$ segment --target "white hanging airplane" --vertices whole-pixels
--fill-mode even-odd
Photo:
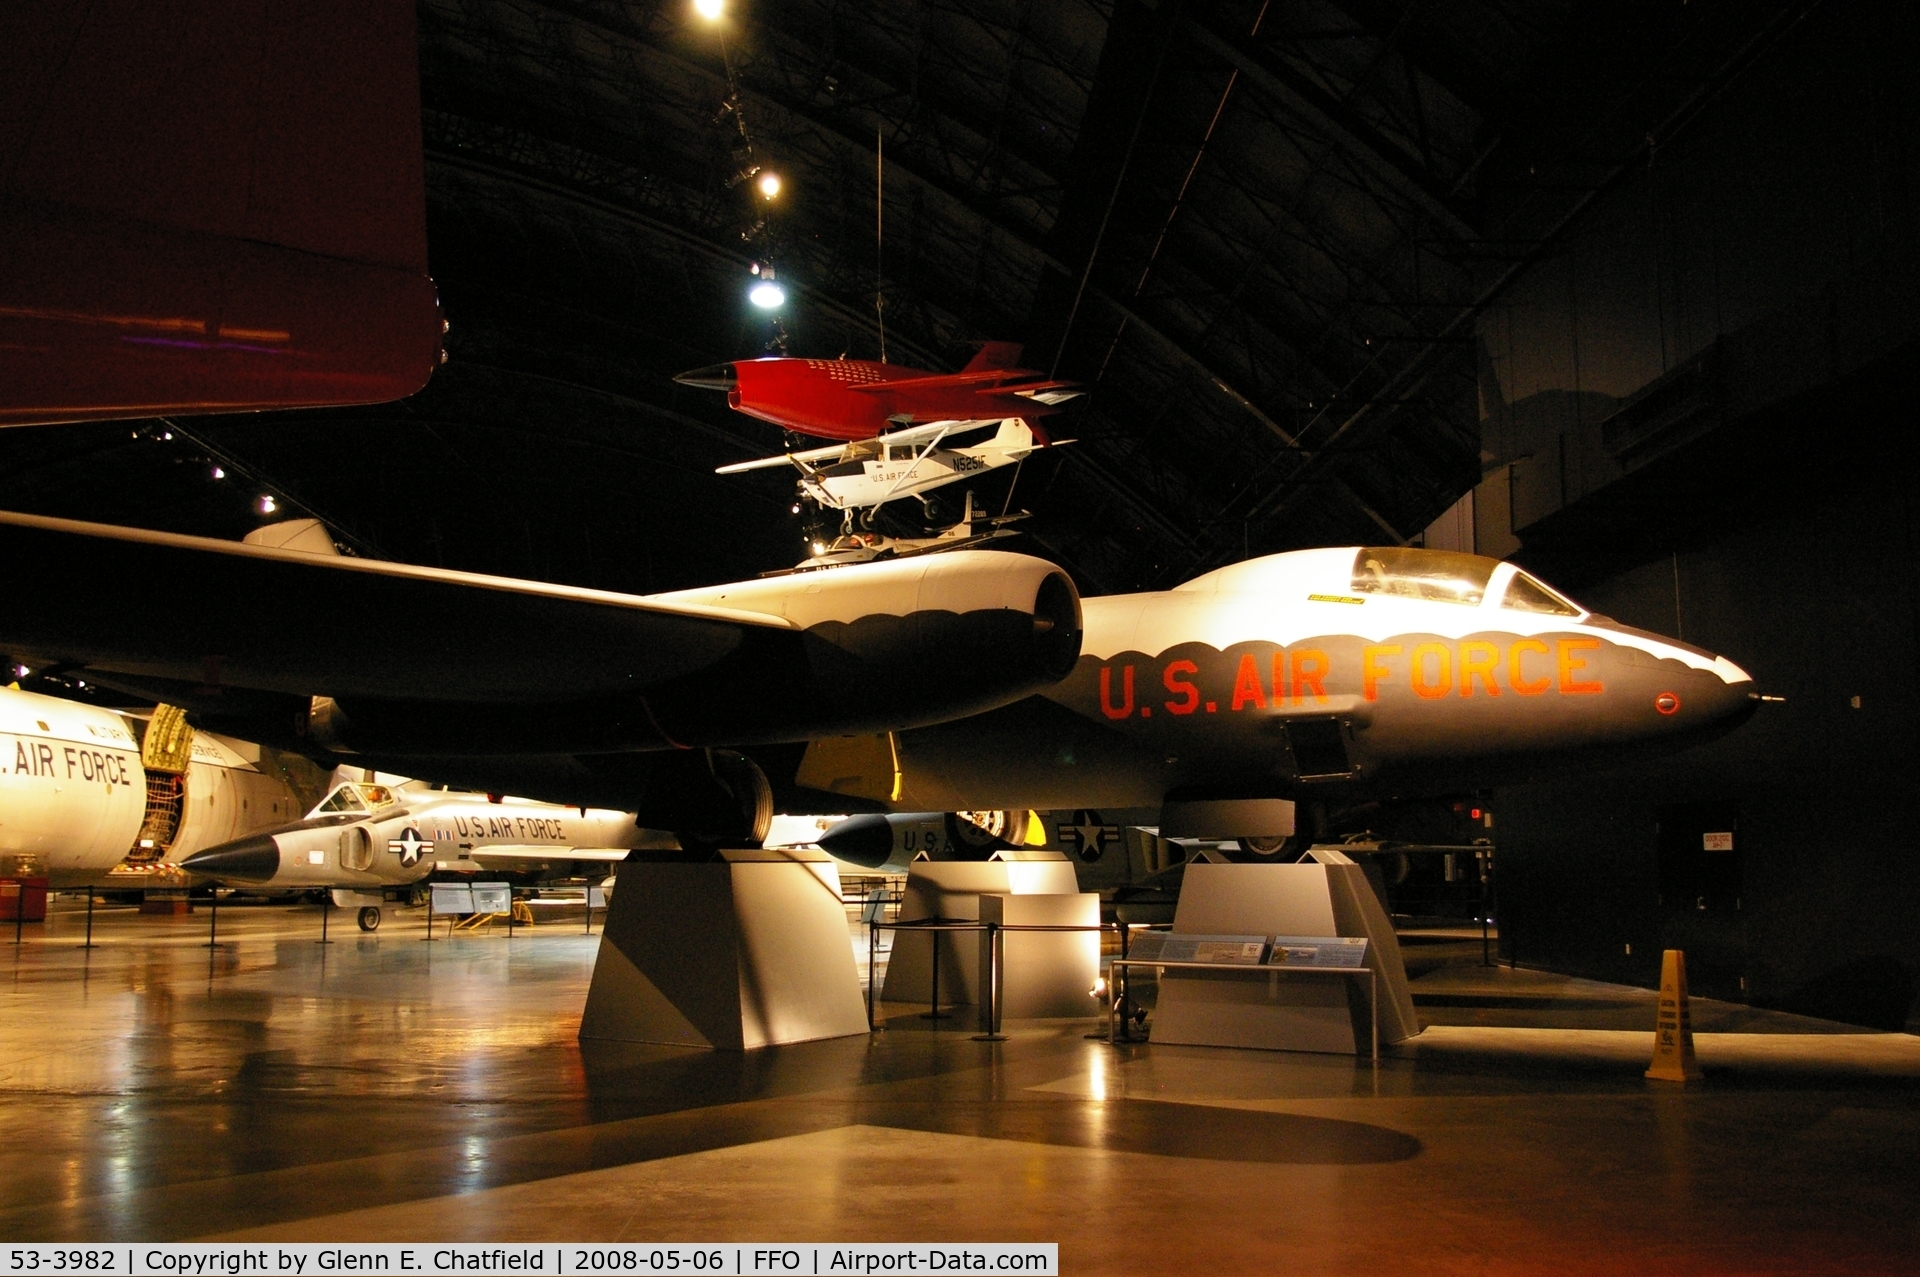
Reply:
[[[791,465],[798,472],[801,491],[824,508],[850,512],[875,508],[889,501],[909,497],[924,498],[930,491],[1018,462],[1042,446],[1061,446],[1071,439],[1045,444],[1022,418],[1008,418],[996,423],[945,421],[903,428],[880,436],[719,467],[716,474],[732,474]],[[990,428],[994,433],[975,438]]]

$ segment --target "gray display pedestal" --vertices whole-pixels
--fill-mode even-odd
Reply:
[[[581,1037],[741,1050],[869,1032],[835,862],[818,851],[722,851],[716,861],[696,863],[621,862],[615,884],[580,1030]]]
[[[1102,1009],[1091,993],[1100,972],[1099,894],[1095,893],[1066,894],[984,894],[979,896],[979,920],[1009,926],[1084,926],[1086,931],[1040,932],[1011,931],[1002,935],[999,1017],[1019,1019],[1093,1016]],[[991,978],[985,934],[975,933],[981,963],[975,986],[983,989]],[[990,1031],[1000,1030],[997,1021]]]
[[[987,861],[913,861],[897,919],[902,922],[932,918],[967,921],[981,920],[981,896],[1080,896],[1075,869],[1063,853],[1043,851],[1000,852]],[[918,933],[905,929],[895,932],[881,999],[906,1003],[929,1002],[934,955],[938,954],[941,1005],[976,1005],[982,997],[979,975],[984,932]],[[1008,998],[1017,998],[1022,980],[1010,968],[1002,982]],[[1050,1014],[1007,1010],[1002,1015]],[[1007,936],[1008,954],[1014,953],[1014,936]],[[1092,979],[1091,973],[1080,992],[1083,999]]]
[[[1172,930],[1181,934],[1335,936],[1368,938],[1366,963],[1375,973],[1381,1041],[1395,1043],[1420,1032],[1399,947],[1390,922],[1358,864],[1335,849],[1314,848],[1314,863],[1287,865],[1191,863],[1187,866]],[[1263,968],[1232,968],[1219,971],[1169,971],[1162,977],[1151,1032],[1153,1042],[1356,1054],[1369,1041],[1371,1024],[1365,984],[1345,980],[1265,978]]]

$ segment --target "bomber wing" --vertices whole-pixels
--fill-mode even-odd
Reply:
[[[101,681],[158,690],[205,713],[267,715],[257,730],[297,730],[334,751],[383,758],[477,756],[545,757],[771,742],[945,720],[1019,698],[1063,678],[1077,658],[1081,628],[1077,593],[1058,567],[1024,555],[963,551],[910,562],[855,565],[799,580],[737,582],[667,595],[640,596],[0,512],[0,562],[8,563],[0,649],[94,672]],[[452,782],[467,773],[412,771]]]
[[[304,695],[409,697],[513,703],[620,693],[651,686],[714,664],[735,650],[745,630],[791,630],[793,623],[775,614],[394,563],[322,556],[198,537],[0,512],[0,560],[8,563],[8,597],[0,637],[10,650],[152,677]]]

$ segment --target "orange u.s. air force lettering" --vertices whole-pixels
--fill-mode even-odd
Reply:
[[[1552,644],[1540,639],[1516,639],[1507,649],[1505,668],[1508,682],[1504,690],[1497,675],[1502,665],[1497,644],[1482,640],[1467,640],[1456,643],[1428,642],[1415,645],[1401,663],[1402,644],[1369,644],[1362,649],[1362,698],[1377,701],[1381,684],[1403,676],[1414,693],[1425,700],[1452,695],[1470,697],[1479,694],[1498,697],[1505,689],[1524,696],[1538,695],[1554,689],[1563,694],[1592,694],[1604,691],[1603,683],[1581,676],[1589,662],[1583,654],[1600,648],[1600,639],[1560,638]]]
[[[1418,698],[1535,696],[1554,691],[1567,696],[1602,693],[1604,684],[1589,675],[1590,655],[1603,645],[1594,638],[1518,639],[1505,646],[1487,640],[1427,641],[1414,644],[1366,644],[1361,649],[1357,674],[1363,701],[1378,701],[1382,688],[1403,685]],[[1222,687],[1220,700],[1207,699],[1199,664],[1187,658],[1168,662],[1159,673],[1168,698],[1161,705],[1163,712],[1185,717],[1198,711],[1278,709],[1327,702],[1326,682],[1334,676],[1333,661],[1324,649],[1275,649],[1266,670],[1252,652],[1240,655],[1229,691]],[[1101,665],[1098,676],[1101,710],[1109,720],[1152,717],[1155,706],[1138,703],[1136,665]]]

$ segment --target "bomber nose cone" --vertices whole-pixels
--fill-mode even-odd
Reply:
[[[209,848],[192,855],[182,862],[182,867],[189,872],[220,880],[253,883],[265,883],[277,876],[280,866],[280,853],[274,838],[263,835],[254,835]]]
[[[701,388],[725,391],[733,391],[738,383],[733,363],[725,363],[684,372],[673,378],[678,383]]]
[[[817,839],[816,845],[833,857],[867,868],[877,868],[885,864],[891,856],[893,845],[893,829],[884,815],[870,813],[851,816],[834,825]]]

